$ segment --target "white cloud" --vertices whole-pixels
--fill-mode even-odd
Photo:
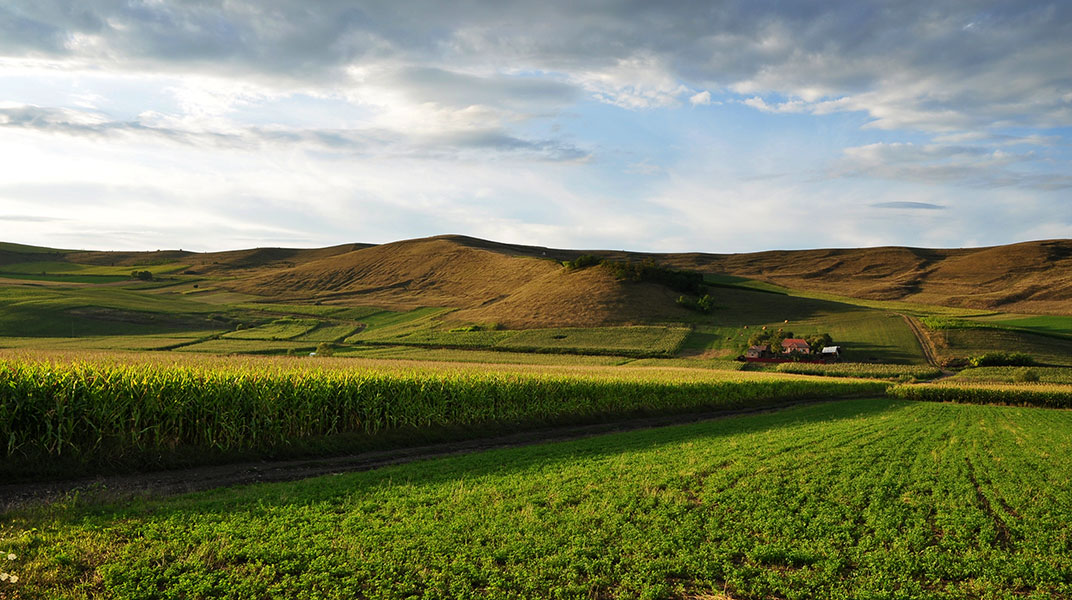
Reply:
[[[689,97],[689,101],[691,105],[696,106],[705,105],[709,105],[712,103],[711,92],[706,90],[695,94]]]

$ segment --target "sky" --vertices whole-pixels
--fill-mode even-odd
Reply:
[[[462,234],[510,243],[662,252],[742,252],[777,249],[877,246],[972,247],[1072,236],[1072,2],[912,0],[566,1],[116,0],[5,0],[0,6],[0,240],[62,248],[212,251],[260,246],[315,247],[354,242],[380,243],[441,234]]]

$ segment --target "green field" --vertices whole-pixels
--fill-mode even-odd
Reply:
[[[294,338],[295,341],[322,342],[333,342],[340,341],[348,337],[360,327],[353,323],[334,324],[334,323],[321,321],[310,331]]]
[[[997,383],[945,380],[933,384],[921,385],[899,385],[891,388],[889,392],[892,396],[915,401],[950,402],[973,404],[988,404],[1018,406],[1032,406],[1054,408],[1072,408],[1072,385],[1066,384],[1038,383]]]
[[[418,309],[403,313],[384,311],[360,319],[367,327],[343,340],[348,344],[373,344],[478,349],[498,349],[516,352],[554,352],[598,355],[647,356],[672,356],[682,345],[691,330],[686,326],[637,326],[581,328],[547,328],[516,330],[506,330],[492,326],[454,324],[440,320],[450,312],[444,309]]]
[[[724,350],[741,355],[747,347],[749,337],[757,331],[783,329],[801,337],[828,332],[837,344],[844,346],[847,360],[857,362],[882,362],[900,364],[924,364],[925,358],[912,330],[898,313],[859,305],[845,301],[788,294],[765,293],[743,287],[718,288],[715,293],[718,306],[711,314],[694,317],[694,331],[685,342],[683,348],[696,353]]]
[[[0,536],[0,550],[17,556],[3,568],[19,576],[18,590],[29,597],[206,598],[597,598],[826,599],[1069,598],[1072,592],[1072,412],[1048,410],[855,399],[770,414],[483,453],[289,483],[239,487],[167,499],[108,506],[62,504],[7,515]]]
[[[1064,339],[1021,332],[999,329],[951,329],[934,332],[934,338],[940,356],[945,358],[979,356],[986,353],[999,352],[1019,352],[1028,354],[1041,363],[1057,366],[1072,366],[1072,339]]]
[[[572,366],[611,365],[641,363],[650,365],[683,366],[676,364],[677,359],[646,359],[636,360],[625,357],[604,355],[589,356],[479,350],[432,348],[416,346],[359,346],[335,350],[335,356],[360,358],[377,359],[500,364],[527,364]]]
[[[307,334],[315,329],[320,325],[319,321],[311,319],[297,319],[286,318],[274,320],[270,323],[247,329],[238,330],[222,335],[227,339],[256,340],[286,340]]]
[[[283,354],[300,350],[311,351],[315,348],[316,343],[281,340],[237,339],[229,339],[221,338],[208,340],[178,348],[182,352],[198,352],[216,354]]]
[[[914,365],[904,365],[845,363],[822,364],[800,363],[782,363],[777,366],[776,370],[780,372],[810,375],[819,375],[837,377],[889,378],[904,378],[927,379],[935,378],[941,374],[941,370],[935,367]]]
[[[1064,316],[1021,316],[1003,315],[999,317],[992,317],[984,320],[1003,326],[1029,330],[1044,334],[1072,337],[1072,317]]]

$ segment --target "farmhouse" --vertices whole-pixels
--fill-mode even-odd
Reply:
[[[790,354],[795,352],[805,354],[810,354],[811,350],[807,341],[799,338],[786,338],[782,343],[783,353]]]
[[[747,348],[745,355],[746,358],[762,358],[770,356],[770,345],[755,345]]]

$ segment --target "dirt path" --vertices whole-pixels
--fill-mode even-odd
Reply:
[[[940,366],[935,350],[929,338],[923,330],[922,326],[916,319],[905,314],[900,314],[915,336],[929,364],[936,367]]]
[[[0,513],[24,506],[77,497],[90,501],[118,501],[139,497],[156,497],[250,483],[290,481],[323,475],[368,470],[426,459],[551,442],[572,440],[612,433],[730,418],[743,415],[773,412],[794,406],[830,401],[824,398],[750,409],[671,415],[630,419],[598,424],[544,428],[494,437],[340,456],[310,459],[250,462],[124,475],[102,476],[59,481],[0,485]]]

